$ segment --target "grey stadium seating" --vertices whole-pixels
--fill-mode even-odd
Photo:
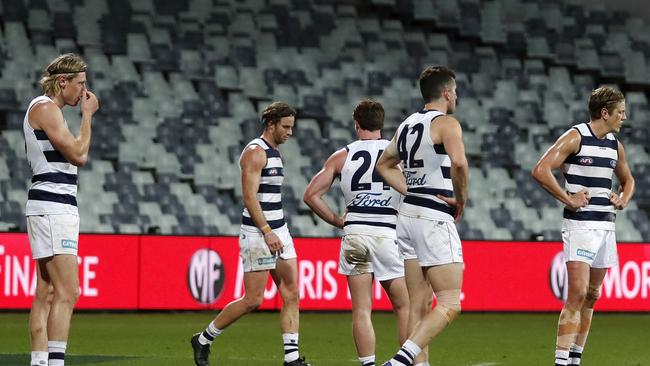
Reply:
[[[89,85],[98,95],[102,106],[95,119],[89,164],[80,171],[79,196],[82,232],[190,234],[237,234],[242,210],[237,161],[243,144],[260,133],[259,111],[272,100],[285,100],[300,110],[293,139],[281,147],[286,165],[284,206],[293,235],[332,236],[339,233],[315,217],[301,200],[305,186],[329,154],[354,139],[351,111],[360,98],[373,97],[386,107],[386,137],[391,136],[401,119],[422,105],[416,80],[425,65],[446,63],[458,72],[459,111],[471,165],[468,209],[459,227],[463,239],[527,240],[532,237],[559,239],[559,205],[532,181],[529,172],[539,155],[571,124],[587,120],[586,100],[592,87],[603,83],[616,84],[626,92],[629,118],[620,134],[639,187],[650,182],[650,134],[644,124],[650,116],[648,97],[650,79],[650,26],[636,17],[558,1],[534,0],[372,0],[232,0],[1,0],[0,21],[0,230],[25,230],[24,203],[31,176],[25,157],[21,123],[28,100],[40,93],[37,82],[41,68],[60,52],[80,52],[90,64]],[[635,200],[618,216],[618,239],[624,241],[650,240],[650,191],[638,188]],[[338,188],[326,199],[337,211],[345,210]],[[79,112],[69,108],[64,115],[74,130],[79,125]]]

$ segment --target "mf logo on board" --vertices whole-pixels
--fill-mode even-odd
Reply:
[[[192,256],[189,264],[187,277],[188,283],[188,289],[195,300],[203,304],[211,304],[218,298],[223,288],[225,275],[225,271],[223,267],[223,263],[218,253],[210,249],[199,249]]]

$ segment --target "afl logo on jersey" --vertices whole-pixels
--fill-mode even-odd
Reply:
[[[559,251],[554,257],[551,262],[549,273],[549,281],[550,289],[555,297],[559,300],[564,301],[567,299],[568,287],[568,277],[565,262],[565,256],[563,251]]]
[[[583,157],[579,159],[579,163],[582,165],[592,165],[593,163],[593,159],[590,157]]]
[[[610,162],[610,166],[614,169],[616,168],[617,164],[617,160],[611,159]]]
[[[211,304],[218,298],[223,288],[224,283],[225,273],[222,260],[216,251],[208,249],[200,249],[193,254],[190,261],[187,274],[188,288],[193,298],[200,303],[205,304]]]

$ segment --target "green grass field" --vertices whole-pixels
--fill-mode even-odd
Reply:
[[[75,313],[65,365],[134,366],[193,366],[189,341],[190,336],[207,325],[214,313],[181,313],[99,314]],[[464,314],[430,346],[431,365],[469,366],[508,365],[552,365],[556,314]],[[650,365],[650,315],[597,314],[583,359],[584,366],[602,366]],[[250,314],[230,328],[214,343],[211,361],[213,365],[242,366],[282,365],[282,349],[278,326],[278,313],[261,313]],[[313,366],[358,365],[352,339],[349,313],[303,313],[301,317],[301,352]],[[0,366],[29,365],[28,313],[0,313]],[[380,313],[374,315],[378,362],[384,362],[397,348],[397,338],[392,314]]]

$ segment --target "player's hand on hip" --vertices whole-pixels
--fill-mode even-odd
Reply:
[[[437,195],[437,197],[447,203],[450,207],[454,208],[455,212],[454,213],[454,219],[457,223],[461,219],[466,203],[465,201],[458,201],[456,198],[452,197],[448,197],[440,195]]]
[[[99,103],[97,98],[94,93],[89,91],[85,91],[81,99],[81,109],[82,115],[86,114],[93,115],[99,108]]]
[[[264,233],[264,238],[265,242],[269,248],[271,253],[275,256],[279,256],[283,251],[283,244],[275,232],[271,231],[265,234]]]
[[[345,212],[342,216],[338,216],[335,221],[335,225],[337,228],[342,229],[344,228],[345,218]],[[346,211],[347,213],[347,210]]]
[[[464,211],[465,203],[463,202],[462,204],[458,203],[456,205],[455,210],[455,214],[454,216],[455,222],[460,222]]]
[[[578,192],[574,194],[570,195],[570,199],[567,208],[575,211],[580,208],[587,206],[589,203],[590,197],[588,189],[583,189]]]
[[[612,192],[609,197],[610,202],[614,207],[615,209],[620,210],[624,209],[626,206],[626,204],[622,198],[616,193]]]

